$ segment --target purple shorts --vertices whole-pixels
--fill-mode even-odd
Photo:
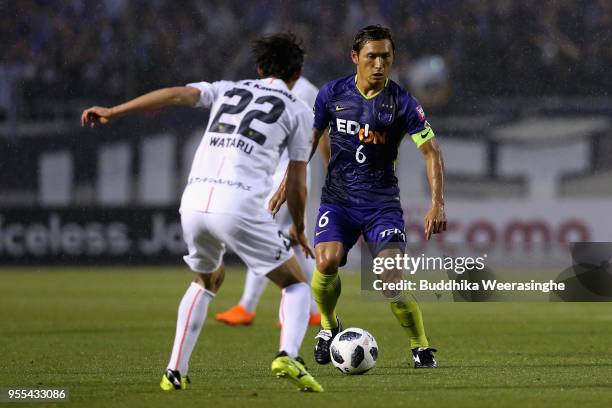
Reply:
[[[398,248],[403,252],[405,248],[405,229],[402,209],[397,204],[377,207],[346,207],[333,204],[326,204],[322,203],[320,207],[315,228],[314,239],[315,246],[319,243],[337,241],[343,243],[345,255],[340,266],[345,265],[347,254],[357,241],[362,233],[364,238],[374,258],[383,249],[393,246]]]

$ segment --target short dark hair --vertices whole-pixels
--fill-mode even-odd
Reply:
[[[372,41],[388,39],[391,44],[393,52],[395,53],[395,47],[394,43],[390,29],[377,24],[378,25],[370,25],[359,30],[356,34],[354,38],[352,49],[358,54],[367,41]]]
[[[252,42],[252,50],[257,67],[260,68],[265,77],[272,76],[287,81],[298,71],[301,70],[304,59],[304,50],[295,35],[291,33],[282,33],[263,37],[257,39]]]

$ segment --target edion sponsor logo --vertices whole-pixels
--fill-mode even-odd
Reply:
[[[59,255],[119,255],[127,253],[130,249],[131,243],[129,239],[127,226],[119,222],[102,223],[98,222],[87,222],[83,223],[71,222],[64,222],[58,214],[50,213],[46,221],[40,222],[10,222],[6,223],[4,217],[0,214],[0,254],[15,257],[20,257],[25,255],[34,256]]]
[[[591,240],[591,231],[586,222],[575,218],[562,219],[555,223],[545,220],[544,219],[515,219],[504,222],[495,222],[485,219],[476,219],[468,222],[454,221],[447,222],[447,232],[434,236],[438,243],[451,242],[462,242],[468,244],[472,249],[487,250],[502,244],[502,248],[531,250],[537,246],[541,247],[548,244],[567,244],[573,242],[582,242]],[[410,242],[424,241],[422,224],[411,220],[406,225],[406,233]]]
[[[336,120],[336,128],[339,133],[343,133],[351,135],[358,135],[360,142],[368,144],[386,144],[386,132],[372,131],[368,123],[362,126],[359,122],[338,118]]]

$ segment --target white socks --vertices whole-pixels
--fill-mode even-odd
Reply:
[[[269,281],[266,276],[258,276],[249,269],[247,272],[242,296],[239,303],[247,310],[250,312],[254,312],[265,288]]]
[[[280,347],[279,351],[285,351],[290,357],[294,358],[298,356],[299,349],[305,335],[309,318],[309,308],[304,306],[311,304],[311,290],[309,285],[305,283],[297,283],[283,288],[279,312],[279,319],[282,326],[280,336]]]
[[[176,332],[173,348],[170,360],[167,368],[173,370],[178,370],[181,375],[184,376],[188,373],[188,365],[190,357],[204,323],[207,313],[209,303],[216,295],[193,281],[188,288],[179,305]]]
[[[173,370],[177,370],[183,376],[187,375],[189,360],[202,328],[206,317],[209,304],[216,295],[193,281],[183,297],[179,305],[175,338],[171,356],[167,368]],[[307,328],[309,317],[309,307],[311,303],[311,290],[309,285],[305,283],[296,283],[283,289],[279,311],[279,317],[282,327],[280,335],[280,351],[284,351],[293,358],[297,357]]]
[[[293,247],[295,255],[297,259],[301,269],[304,274],[309,285],[312,279],[313,274],[315,266],[315,259],[311,258],[307,258],[299,245]],[[312,292],[313,291],[309,290],[311,299],[310,306],[310,313],[318,313],[317,305],[312,297]]]
[[[243,293],[239,303],[247,310],[250,312],[255,312],[260,299],[269,281],[265,276],[259,276],[248,270],[245,282]],[[297,246],[293,246],[294,252],[301,269],[309,283],[311,281],[313,272],[315,265],[315,260],[311,258],[307,258],[298,244]],[[316,304],[312,298],[312,294],[311,293],[310,313],[318,313]]]

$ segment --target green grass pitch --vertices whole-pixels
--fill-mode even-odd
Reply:
[[[364,376],[344,376],[331,366],[316,366],[312,357],[315,329],[310,327],[301,352],[311,370],[327,391],[323,394],[302,394],[270,374],[269,366],[278,346],[277,312],[279,293],[271,284],[264,294],[254,326],[234,328],[217,323],[213,315],[237,302],[245,276],[241,268],[229,269],[223,289],[211,304],[208,317],[190,364],[191,388],[184,392],[164,393],[157,386],[167,362],[173,338],[177,305],[191,277],[184,268],[80,268],[0,269],[0,387],[67,387],[70,391],[70,403],[58,403],[54,406],[117,407],[257,407],[282,407],[318,406],[333,407],[550,406],[610,406],[612,399],[612,305],[587,303],[422,303],[426,325],[432,344],[438,348],[439,369],[415,370],[409,364],[406,338],[385,304],[362,301],[359,291],[358,275],[343,274],[343,293],[338,308],[347,326],[362,327],[374,333],[381,351],[377,366]]]

